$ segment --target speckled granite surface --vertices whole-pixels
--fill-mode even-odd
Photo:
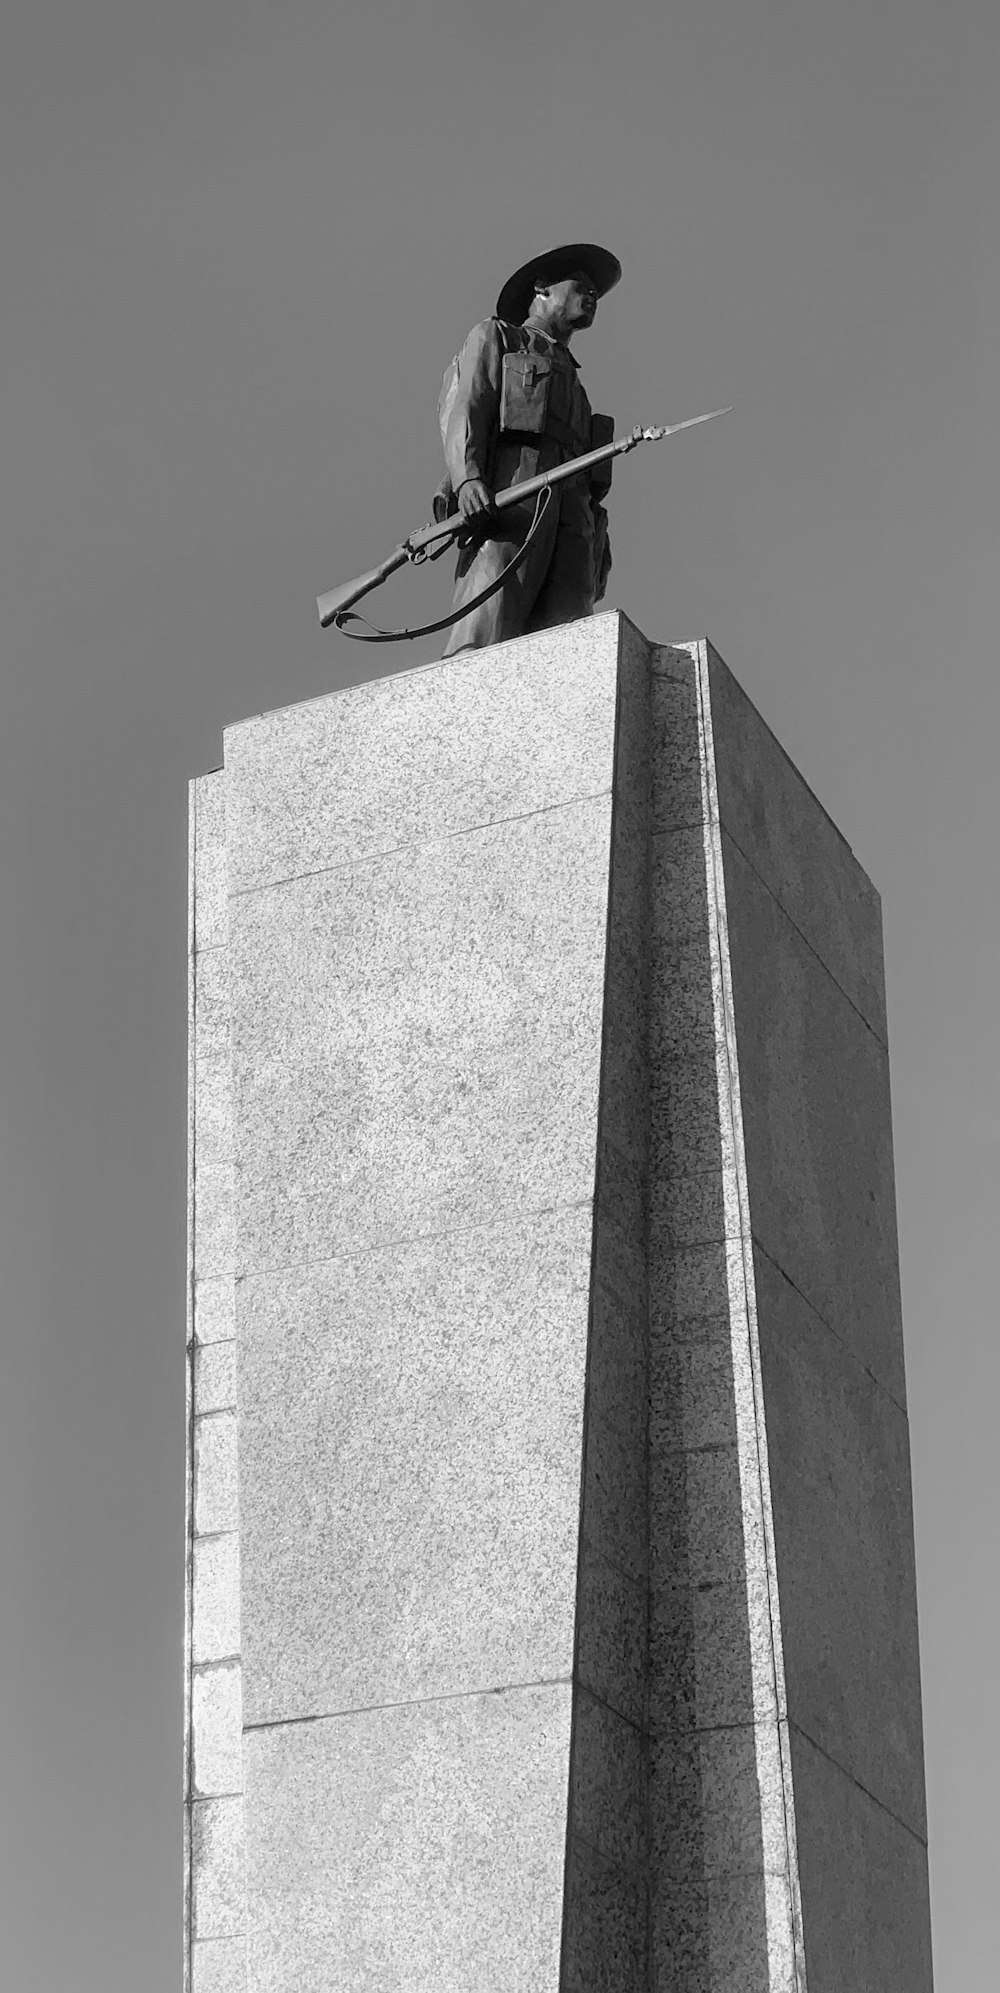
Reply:
[[[248,720],[227,732],[224,771],[193,784],[191,1478],[188,1734],[189,1974],[194,1993],[713,1993],[930,1993],[919,1695],[878,899],[851,852],[709,645],[654,646],[614,613]]]

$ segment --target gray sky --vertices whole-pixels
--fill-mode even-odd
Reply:
[[[442,367],[514,265],[555,240],[606,240],[626,277],[578,348],[591,398],[626,426],[735,403],[726,421],[631,457],[615,474],[611,600],[655,640],[711,637],[852,843],[884,895],[922,1632],[938,1988],[989,1985],[997,1971],[997,1335],[992,1264],[1000,1151],[1000,1085],[995,1061],[998,637],[996,329],[999,321],[996,0],[535,0],[366,0],[366,4],[13,0],[0,83],[4,307],[0,788],[0,1763],[0,1881],[6,1981],[23,1993],[178,1993],[180,1965],[180,1671],[183,1449],[186,777],[218,764],[224,723],[435,655],[432,646],[374,652],[318,632],[314,594],[370,564],[424,518],[439,469],[434,409]],[[442,569],[407,577],[385,604],[416,620],[448,593]]]

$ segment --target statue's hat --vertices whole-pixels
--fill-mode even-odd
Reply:
[[[509,324],[521,324],[528,314],[536,285],[563,280],[577,270],[584,270],[594,284],[599,296],[606,294],[621,278],[621,264],[609,251],[595,244],[577,243],[561,246],[531,260],[515,272],[504,285],[497,301],[496,316]]]

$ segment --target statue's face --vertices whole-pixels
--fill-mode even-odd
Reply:
[[[553,330],[565,336],[577,330],[588,327],[593,323],[598,303],[598,293],[592,279],[583,271],[576,271],[565,279],[539,287],[538,296],[544,301],[545,315]]]

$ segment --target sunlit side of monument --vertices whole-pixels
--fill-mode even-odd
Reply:
[[[858,861],[709,645],[654,645],[612,613],[378,681],[230,728],[223,770],[192,785],[190,1478],[186,1965],[191,1993],[782,1993],[929,1993],[931,1983],[917,1635],[879,902]]]

